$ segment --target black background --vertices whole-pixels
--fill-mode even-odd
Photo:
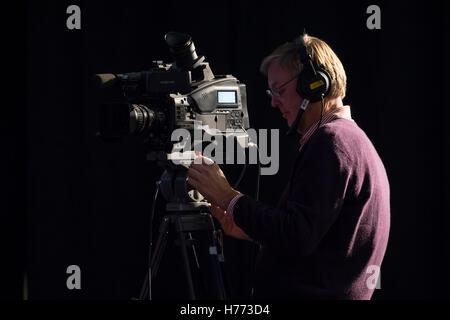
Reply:
[[[97,138],[97,110],[89,80],[93,73],[142,71],[148,68],[152,60],[173,61],[162,37],[169,30],[191,34],[199,55],[205,55],[215,74],[232,74],[247,85],[248,105],[251,127],[287,130],[285,122],[265,97],[266,80],[258,71],[261,60],[280,44],[291,40],[303,30],[326,41],[339,56],[347,72],[348,88],[344,102],[352,107],[352,116],[373,142],[385,164],[391,187],[391,230],[389,244],[381,271],[381,289],[375,292],[374,299],[433,299],[450,297],[450,277],[449,158],[447,95],[448,75],[448,31],[449,5],[443,1],[427,2],[362,2],[244,1],[193,2],[185,1],[29,1],[21,10],[21,17],[2,29],[14,45],[5,47],[12,57],[19,59],[24,46],[23,35],[10,31],[25,27],[25,94],[6,90],[6,95],[15,98],[3,120],[4,152],[2,170],[5,199],[2,203],[2,264],[0,295],[8,299],[21,299],[23,274],[26,269],[29,299],[130,299],[138,295],[146,266],[150,211],[155,180],[159,178],[161,169],[144,161],[145,150],[138,141],[129,137],[116,144],[106,144]],[[226,238],[227,268],[235,298],[248,298],[252,245]],[[260,196],[267,203],[276,204],[288,175],[295,141],[280,138],[280,169],[277,176],[262,176]],[[164,298],[178,297],[177,283],[182,286],[178,269],[179,259],[172,257],[166,262],[164,283],[156,285]],[[82,269],[82,290],[67,290],[66,267],[77,264]],[[381,7],[381,31],[366,28],[367,8],[372,3]],[[81,30],[68,30],[66,9],[71,3],[81,7]],[[243,187],[244,192],[255,192],[251,171]],[[6,65],[15,65],[16,60],[4,59]]]

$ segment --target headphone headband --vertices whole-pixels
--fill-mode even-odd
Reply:
[[[301,35],[301,36],[297,38],[295,42],[298,46],[297,51],[299,55],[301,63],[304,65],[308,63],[308,61],[312,61],[311,56],[307,51],[306,45],[303,38],[303,35]]]

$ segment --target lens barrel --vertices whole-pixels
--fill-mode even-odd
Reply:
[[[148,108],[144,105],[136,104],[130,104],[130,133],[139,134],[148,129],[150,129],[156,116],[154,111]]]

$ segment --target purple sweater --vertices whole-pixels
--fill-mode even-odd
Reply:
[[[296,159],[294,169],[286,190],[286,195],[278,208],[266,205],[245,195],[238,200],[234,208],[234,219],[237,225],[261,245],[256,267],[255,298],[290,299],[370,299],[374,289],[374,272],[380,268],[387,246],[390,224],[390,211],[389,184],[384,166],[371,142],[363,131],[352,121],[340,118],[326,124],[319,128],[303,147]]]

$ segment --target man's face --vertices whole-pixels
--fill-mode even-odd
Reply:
[[[279,59],[274,59],[271,63],[268,69],[268,85],[271,90],[278,91],[280,95],[272,95],[271,105],[274,107],[279,109],[282,115],[287,121],[289,126],[291,126],[295,119],[303,99],[298,94],[296,91],[297,78],[287,83],[287,82],[295,77],[297,74],[289,72],[279,64]],[[286,83],[287,85],[281,86]]]

